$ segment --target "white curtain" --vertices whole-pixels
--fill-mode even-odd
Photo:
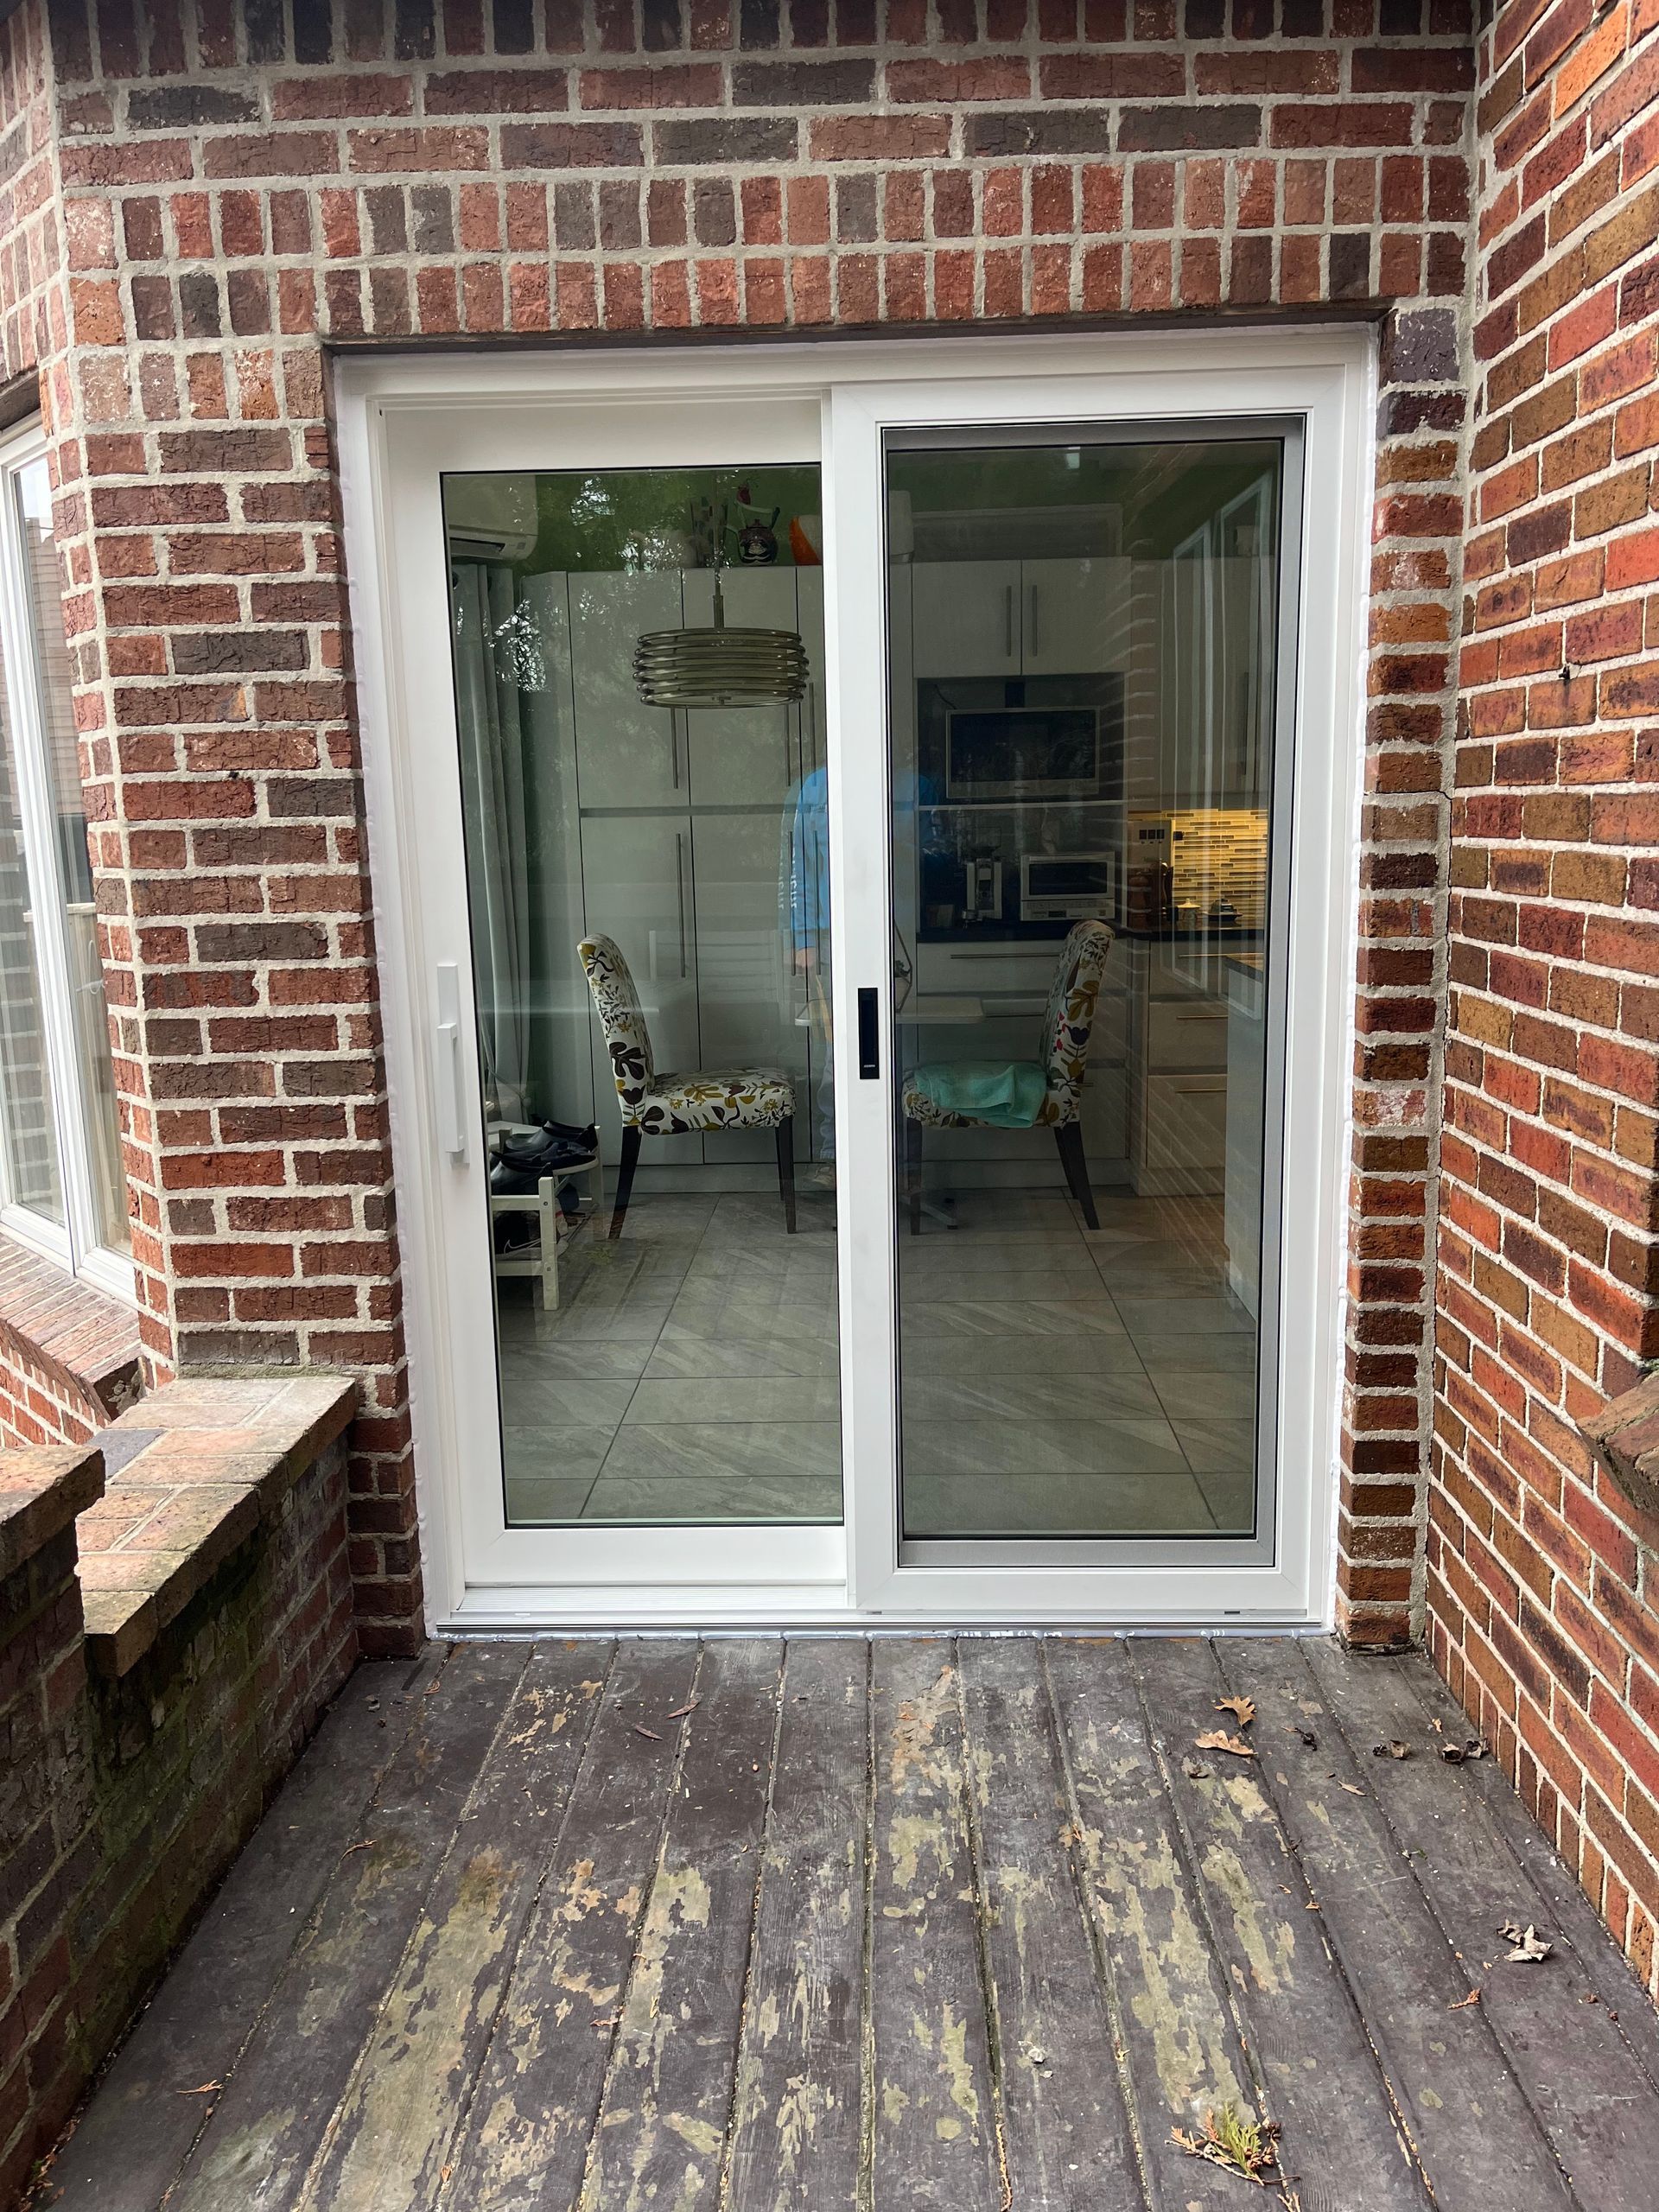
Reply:
[[[457,707],[476,1001],[486,1089],[503,1118],[523,1118],[529,1072],[530,906],[526,868],[524,747],[516,658],[503,645],[515,635],[515,589],[512,569],[504,564],[460,560],[453,567]]]

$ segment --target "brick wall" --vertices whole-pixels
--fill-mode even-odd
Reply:
[[[1651,1986],[1659,1897],[1659,1526],[1637,1513],[1595,1465],[1577,1427],[1658,1355],[1659,861],[1659,538],[1655,382],[1659,311],[1659,10],[1649,0],[1604,7],[1510,0],[1480,40],[1480,282],[1453,840],[1429,1607],[1435,1656]]]
[[[395,1642],[418,1605],[397,1263],[338,536],[326,346],[465,339],[571,340],[1128,316],[1338,308],[1381,320],[1383,382],[1376,556],[1342,1553],[1344,1622],[1357,1635],[1395,1642],[1420,1618],[1429,1301],[1426,1249],[1445,749],[1459,543],[1471,41],[1457,0],[409,0],[56,4],[50,22],[68,322],[59,347],[49,307],[10,318],[48,360],[73,636],[131,1150],[151,1357],[165,1362],[303,1359],[356,1367],[376,1410],[358,1429],[353,1525],[369,1643]]]
[[[35,2159],[50,2147],[92,2077],[246,1836],[355,1660],[355,1637],[341,1542],[346,1493],[345,1447],[333,1443],[286,1493],[278,1512],[216,1571],[130,1670],[116,1678],[89,1661],[76,1568],[75,1522],[61,1513],[46,1541],[16,1541],[17,1462],[0,1473],[0,2205],[13,2202]],[[85,1507],[99,1485],[96,1467],[79,1503]]]

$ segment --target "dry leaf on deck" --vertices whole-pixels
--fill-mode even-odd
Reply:
[[[1509,1920],[1498,1926],[1497,1933],[1513,1946],[1507,1956],[1510,1962],[1536,1963],[1548,1958],[1553,1949],[1553,1943],[1539,1936],[1534,1926],[1529,1923],[1523,1928],[1517,1921]]]
[[[1351,1783],[1344,1782],[1339,1785],[1345,1792],[1363,1798],[1367,1794],[1363,1789]]]
[[[1465,2009],[1475,2005],[1479,1999],[1481,1993],[1480,1988],[1476,1986],[1463,1999],[1450,2005],[1447,2009],[1452,2011]]]
[[[633,1724],[633,1732],[653,1741],[660,1741],[661,1738],[658,1733],[639,1724]]]
[[[1257,1756],[1251,1746],[1236,1735],[1230,1735],[1220,1729],[1199,1734],[1194,1740],[1198,1750],[1223,1751],[1241,1758],[1252,1758]]]
[[[1373,1745],[1373,1757],[1384,1758],[1397,1761],[1404,1760],[1411,1756],[1411,1746],[1397,1738]]]
[[[1248,1726],[1255,1716],[1256,1709],[1254,1702],[1248,1695],[1229,1695],[1215,1702],[1214,1708],[1217,1712],[1226,1711],[1234,1714],[1241,1726]]]

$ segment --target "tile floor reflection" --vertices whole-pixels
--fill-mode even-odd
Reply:
[[[899,1236],[906,1532],[912,1536],[1249,1535],[1254,1521],[1255,1321],[1227,1289],[1218,1201],[1096,1194],[1102,1228],[1091,1233],[1060,1193],[1011,1190],[960,1192],[951,1227],[929,1217],[919,1237]],[[834,1209],[828,1198],[801,1197],[798,1234],[786,1237],[774,1197],[639,1195],[616,1244],[587,1229],[565,1255],[560,1310],[544,1314],[529,1282],[499,1285],[505,1457],[512,1523],[833,1521],[841,1517]]]

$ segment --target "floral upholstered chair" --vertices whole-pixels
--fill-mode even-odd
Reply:
[[[793,1084],[783,1070],[755,1067],[672,1073],[656,1071],[651,1040],[631,970],[619,946],[607,936],[582,939],[578,950],[610,1056],[623,1122],[621,1153],[609,1236],[620,1235],[643,1140],[647,1135],[664,1137],[717,1129],[774,1128],[780,1192],[788,1233],[796,1230],[793,1173]]]
[[[1087,920],[1076,923],[1066,938],[1046,1005],[1037,1061],[1027,1065],[1033,1078],[1040,1071],[1044,1086],[1032,1126],[1052,1128],[1066,1183],[1090,1229],[1099,1225],[1088,1174],[1080,1120],[1088,1052],[1102,981],[1116,931],[1104,921]],[[920,1227],[922,1133],[925,1127],[1008,1126],[939,1106],[912,1075],[906,1083],[902,1100],[905,1124],[907,1192],[912,1234]]]

